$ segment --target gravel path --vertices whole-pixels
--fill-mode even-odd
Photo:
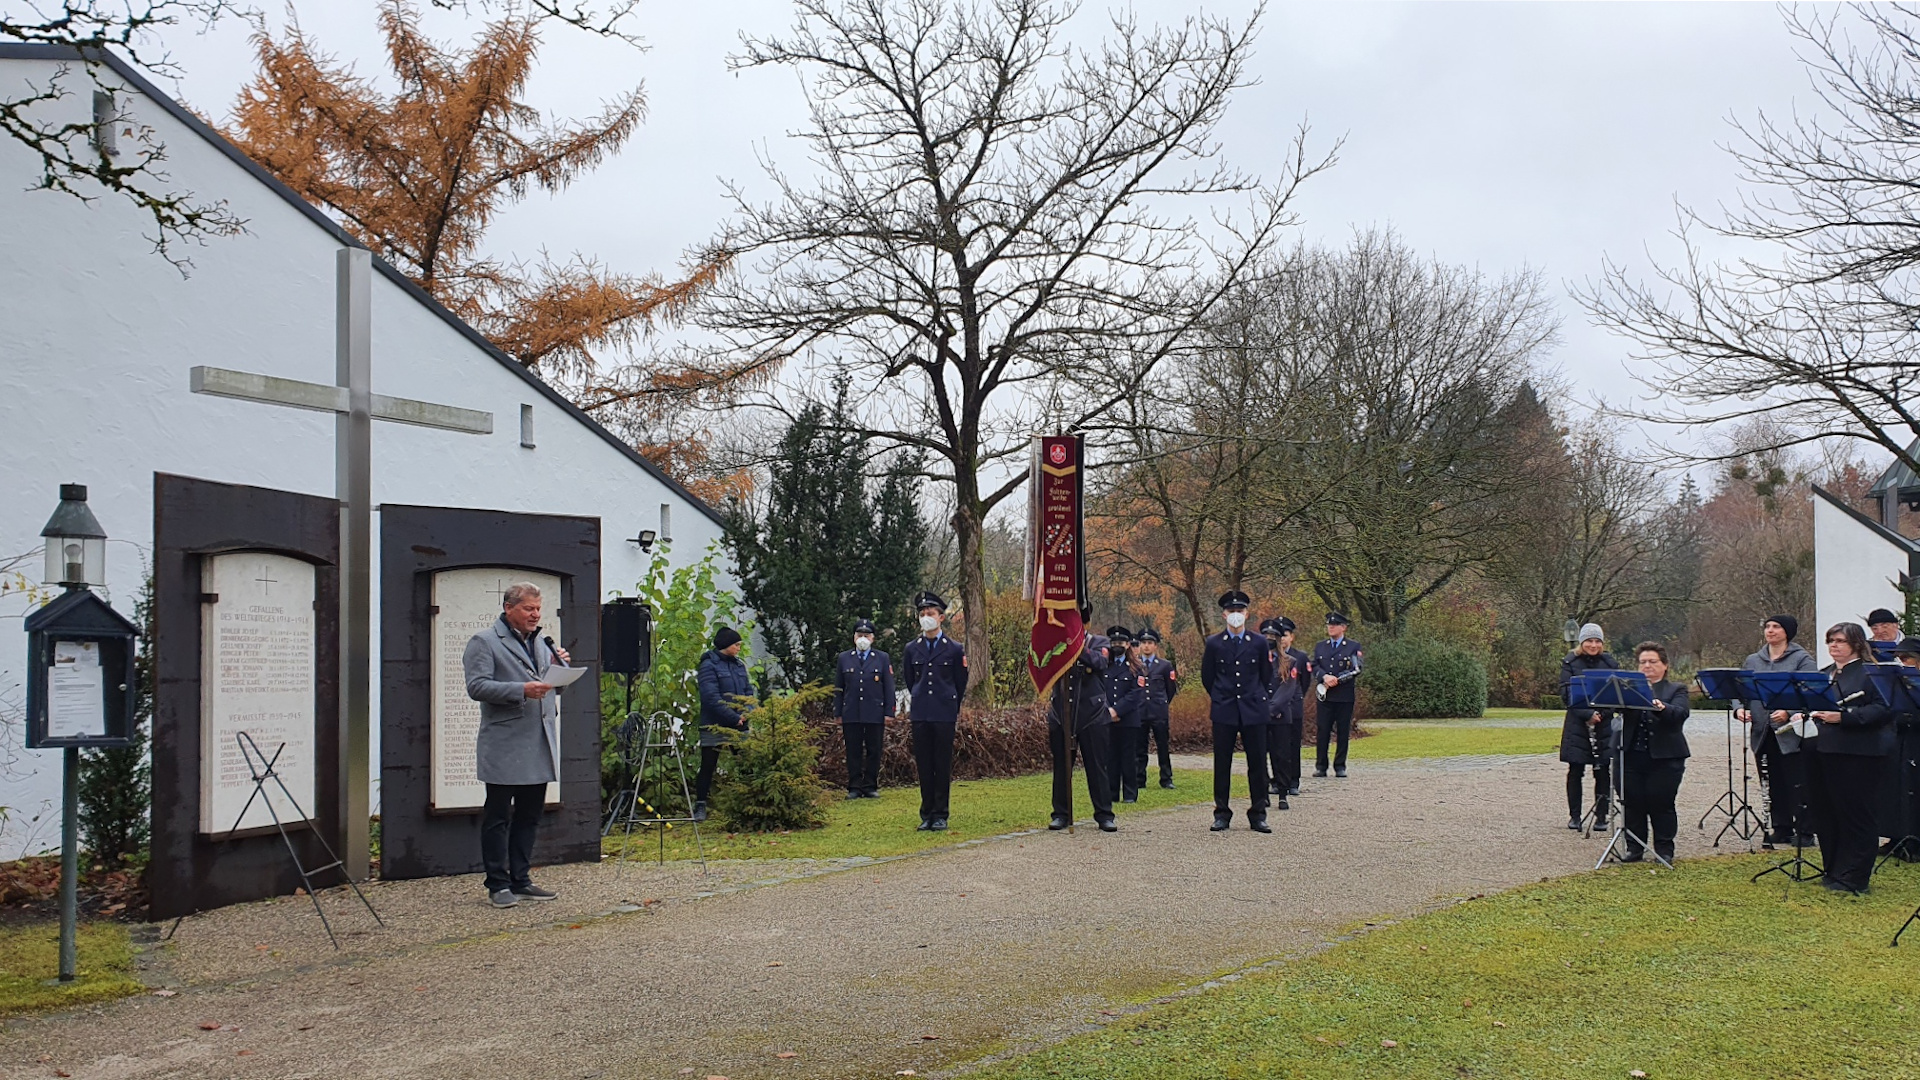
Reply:
[[[1365,922],[1592,866],[1602,843],[1565,830],[1560,766],[1544,756],[1355,765],[1350,780],[1310,779],[1292,811],[1274,814],[1276,834],[1208,833],[1204,806],[1125,817],[1119,834],[1029,832],[896,859],[715,864],[709,876],[675,863],[560,867],[539,876],[562,892],[562,902],[497,912],[483,905],[475,878],[380,884],[372,895],[391,926],[381,931],[335,892],[324,897],[347,948],[331,953],[305,900],[246,905],[187,920],[172,943],[148,952],[148,978],[177,990],[0,1027],[0,1077],[461,1079],[469,1077],[891,1077],[908,1068],[921,1074],[1042,1043],[1235,969],[1312,950]],[[1693,821],[1719,794],[1710,759],[1697,759],[1681,792],[1681,855],[1710,850]]]

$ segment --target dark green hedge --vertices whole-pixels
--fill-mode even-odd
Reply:
[[[1365,648],[1360,682],[1368,698],[1368,715],[1381,718],[1479,717],[1483,714],[1487,699],[1488,679],[1485,665],[1474,653],[1429,640],[1404,639],[1374,643]]]

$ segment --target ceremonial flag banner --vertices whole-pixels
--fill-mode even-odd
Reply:
[[[1029,552],[1027,562],[1027,588],[1034,605],[1028,662],[1029,674],[1042,697],[1071,666],[1084,646],[1086,630],[1079,615],[1085,587],[1083,528],[1083,439],[1076,435],[1039,437],[1030,482]]]

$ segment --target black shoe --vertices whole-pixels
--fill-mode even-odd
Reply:
[[[1820,882],[1824,888],[1830,891],[1861,895],[1865,890],[1855,890],[1837,881],[1823,877]]]
[[[943,817],[932,819],[928,826],[931,831],[947,831],[948,827],[948,821]]]
[[[1124,803],[1138,803],[1138,796],[1136,792],[1135,794],[1127,794],[1120,800]]]
[[[1071,820],[1067,815],[1061,814],[1055,814],[1051,816],[1047,829],[1057,831],[1067,829],[1071,824]]]
[[[1584,828],[1580,819],[1577,815],[1569,819],[1567,826],[1568,829],[1574,831],[1580,831]]]
[[[1281,785],[1277,782],[1270,781],[1268,788],[1268,794],[1273,795],[1279,794],[1283,791]]]
[[[863,797],[862,793],[855,791],[848,791],[845,796],[845,799],[850,801],[859,799]]]
[[[554,892],[529,883],[524,886],[516,887],[511,890],[517,900],[542,902],[556,900],[558,895]]]
[[[1264,818],[1255,818],[1249,820],[1249,828],[1258,833],[1269,834],[1273,831]]]
[[[1595,831],[1606,831],[1609,827],[1609,818],[1604,815],[1597,815],[1594,820],[1593,827]]]
[[[1290,796],[1298,796],[1300,793],[1300,789],[1297,784],[1288,787],[1287,794]]]
[[[863,793],[862,797],[869,799],[877,799],[880,797],[877,791],[869,791]]]
[[[1316,768],[1312,775],[1317,778],[1325,778],[1328,774],[1325,769]]]
[[[1164,789],[1171,790],[1175,789],[1175,783],[1170,779],[1162,779],[1159,786]]]
[[[1624,863],[1638,863],[1644,861],[1644,852],[1639,850],[1629,850],[1619,857],[1620,861]]]
[[[1216,813],[1210,827],[1210,831],[1225,831],[1230,828],[1231,820],[1231,814],[1222,814]]]
[[[1347,776],[1346,766],[1336,766],[1334,770],[1334,774],[1336,778],[1346,778]]]
[[[1276,799],[1275,805],[1275,809],[1281,811],[1289,810],[1290,807],[1286,797],[1282,796]]]
[[[696,801],[693,808],[691,816],[692,820],[697,823],[706,821],[708,817],[708,809],[705,801]]]
[[[932,825],[930,820],[923,819],[915,831],[931,831]]]
[[[1673,863],[1675,859],[1675,849],[1673,845],[1662,845],[1656,843],[1654,847],[1655,854],[1669,864]]]
[[[1111,833],[1117,831],[1117,825],[1112,817],[1095,818],[1100,831]]]

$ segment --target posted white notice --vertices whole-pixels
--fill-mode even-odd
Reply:
[[[97,737],[105,735],[104,682],[98,643],[55,641],[54,664],[49,668],[47,710],[47,738],[67,738]]]

